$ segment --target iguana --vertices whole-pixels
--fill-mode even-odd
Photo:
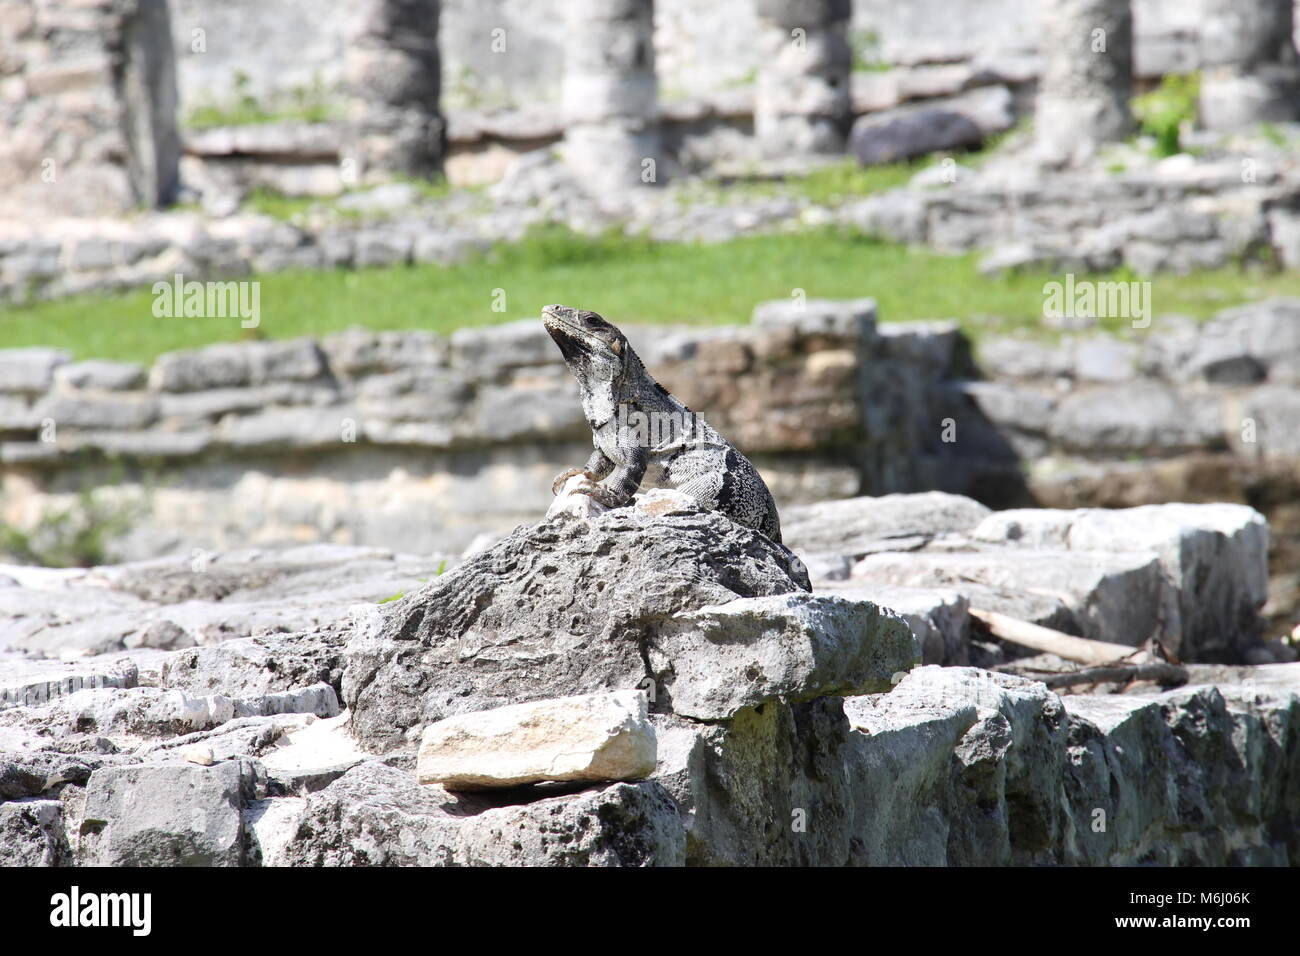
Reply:
[[[779,517],[771,493],[753,465],[720,434],[652,378],[622,332],[595,312],[552,304],[543,308],[542,321],[579,385],[583,410],[593,434],[594,451],[584,466],[560,473],[551,487],[557,496],[571,477],[582,475],[586,480],[572,491],[588,495],[610,509],[628,504],[639,487],[675,489],[698,502],[702,510],[716,510],[781,544]]]

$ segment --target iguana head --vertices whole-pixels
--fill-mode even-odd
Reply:
[[[568,367],[578,381],[585,411],[593,426],[608,420],[614,415],[616,386],[634,358],[626,338],[621,331],[594,312],[556,304],[545,306],[542,311],[542,320],[546,329],[559,348]]]

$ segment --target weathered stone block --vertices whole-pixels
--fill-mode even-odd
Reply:
[[[436,783],[455,791],[506,788],[545,781],[599,781],[636,780],[648,776],[655,768],[655,733],[647,718],[647,700],[643,691],[625,691],[545,700],[457,715],[425,727],[416,761],[419,783]]]

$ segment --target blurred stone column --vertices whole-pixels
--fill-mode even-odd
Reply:
[[[46,215],[117,216],[142,206],[150,208],[172,202],[177,191],[180,144],[176,121],[176,76],[167,0],[45,0],[41,3],[0,1],[0,216],[33,219]]]
[[[350,102],[351,139],[343,148],[345,184],[393,173],[430,177],[441,172],[446,140],[445,124],[439,108],[441,72],[438,38],[440,0],[353,0],[348,6],[349,21],[344,67],[344,90]]]
[[[1086,162],[1104,144],[1123,140],[1134,131],[1130,103],[1133,93],[1133,26],[1130,0],[1042,0],[1040,50],[1043,61],[1035,118],[1036,141],[1040,155],[1047,161],[1072,164]]]
[[[128,172],[137,201],[147,207],[167,205],[175,199],[179,184],[180,139],[176,121],[177,99],[176,74],[171,24],[167,0],[138,0],[124,5],[125,14],[122,29],[122,58],[119,73],[128,154],[126,158]]]
[[[759,64],[754,111],[755,135],[762,153],[771,157],[842,152],[853,120],[850,81],[852,57],[847,35],[852,6],[851,0],[756,0],[759,28]]]
[[[1290,121],[1297,117],[1297,87],[1296,52],[1292,38],[1293,22],[1292,0],[1204,0],[1200,36],[1200,60],[1202,68],[1200,103],[1200,124],[1209,129],[1228,129],[1265,121]]]
[[[579,180],[601,198],[616,202],[630,190],[662,181],[662,145],[658,125],[657,80],[655,72],[653,0],[563,0],[566,19],[563,85],[565,133],[563,151],[565,162]]]

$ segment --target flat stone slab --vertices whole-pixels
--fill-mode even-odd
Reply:
[[[424,731],[417,759],[417,775],[421,784],[440,784],[449,791],[506,788],[547,781],[632,781],[651,775],[656,766],[656,741],[653,727],[648,720],[648,700],[642,691],[625,691],[537,701],[454,716],[430,725]]]
[[[908,624],[893,612],[866,601],[800,593],[734,600],[724,604],[681,612],[654,629],[647,653],[656,679],[670,699],[673,712],[699,720],[727,720],[743,709],[775,700],[800,701],[830,695],[888,692],[896,676],[920,664],[920,649]]]
[[[70,663],[42,660],[10,659],[0,661],[0,709],[21,706],[33,706],[86,689],[103,688],[131,688],[137,685],[139,674],[137,666],[130,660],[121,659],[105,662],[82,662]]]

